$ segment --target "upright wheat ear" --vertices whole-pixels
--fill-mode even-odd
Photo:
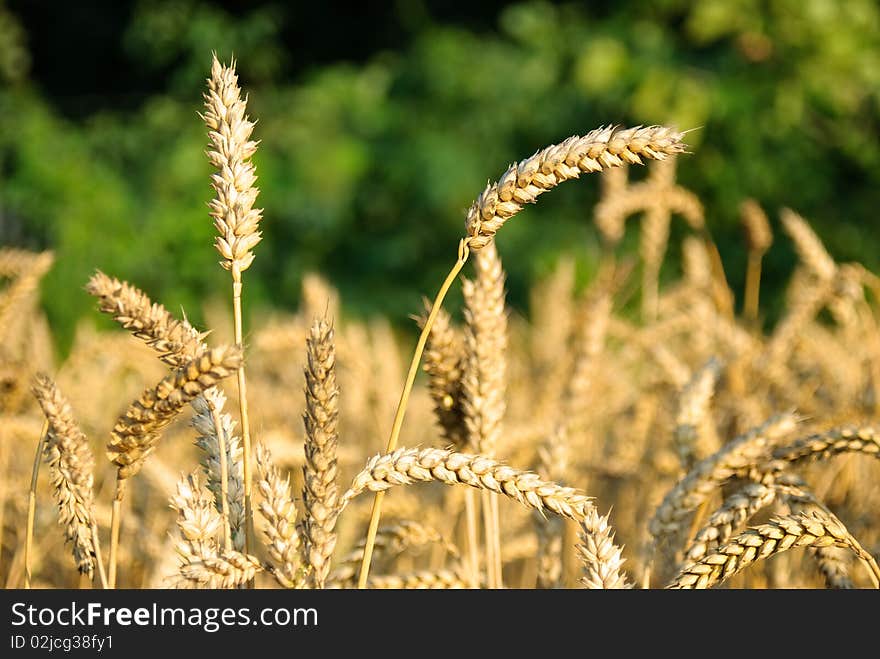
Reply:
[[[334,331],[328,320],[315,319],[307,339],[308,352],[305,373],[306,411],[303,418],[306,431],[303,499],[305,515],[303,523],[304,539],[303,549],[305,561],[310,568],[315,587],[322,588],[329,573],[331,556],[336,544],[335,526],[338,513],[338,474],[336,457],[338,441],[338,404],[339,392],[336,380]]]
[[[465,223],[466,237],[459,242],[458,258],[437,294],[418,341],[397,410],[386,450],[388,454],[395,450],[410,394],[426,342],[439,309],[452,282],[464,266],[471,249],[478,250],[488,245],[502,225],[521,210],[525,204],[534,202],[539,195],[565,181],[578,177],[582,173],[596,172],[630,163],[642,163],[641,157],[659,160],[684,151],[683,133],[661,126],[622,129],[615,127],[599,128],[582,137],[574,136],[557,145],[551,145],[508,169],[497,183],[488,185],[469,209]],[[366,587],[374,542],[380,519],[383,493],[380,489],[375,495],[358,584],[360,588]]]
[[[100,567],[97,541],[96,524],[92,513],[94,459],[86,437],[74,420],[71,407],[54,382],[46,375],[38,375],[34,381],[33,392],[45,415],[48,423],[48,431],[43,452],[49,468],[50,479],[59,511],[59,521],[65,529],[65,538],[72,546],[74,559],[80,572],[92,579],[96,566]],[[29,566],[25,574],[29,576]]]
[[[243,340],[241,301],[242,289],[242,272],[250,266],[254,258],[252,250],[262,238],[259,226],[262,216],[262,210],[253,206],[260,191],[255,186],[256,178],[254,165],[250,160],[257,148],[257,142],[250,139],[254,124],[246,115],[246,99],[242,99],[233,60],[228,67],[221,65],[215,56],[212,63],[211,76],[208,80],[208,91],[205,95],[205,113],[202,117],[209,131],[210,144],[207,153],[208,158],[217,171],[211,178],[216,195],[209,205],[210,212],[219,235],[215,241],[215,246],[222,257],[221,265],[232,273],[233,285],[234,341],[241,347]],[[252,530],[251,486],[251,447],[244,365],[238,367],[239,406],[243,446],[245,513],[245,551],[249,549]]]

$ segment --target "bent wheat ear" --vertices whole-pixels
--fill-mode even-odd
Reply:
[[[92,578],[96,565],[96,551],[92,530],[95,524],[92,511],[94,459],[86,437],[75,421],[70,405],[57,386],[49,377],[41,374],[35,377],[33,392],[48,422],[48,431],[44,454],[48,467],[54,495],[59,511],[59,523],[65,528],[65,540],[72,545],[74,559],[80,572]]]
[[[701,505],[723,483],[732,477],[764,461],[775,443],[781,438],[794,430],[798,421],[794,414],[782,414],[771,419],[761,426],[729,443],[717,452],[696,464],[692,470],[667,493],[649,524],[650,533],[658,540],[678,533],[684,519]]]
[[[473,455],[438,449],[410,449],[402,448],[390,453],[373,457],[354,479],[351,487],[340,500],[343,509],[353,498],[365,491],[381,492],[397,485],[435,481],[450,485],[464,485],[505,495],[527,507],[542,511],[548,510],[561,516],[580,522],[593,507],[592,499],[579,490],[543,480],[535,473],[516,469],[481,455]]]
[[[118,479],[124,480],[137,474],[146,458],[155,448],[159,440],[159,433],[171,422],[184,406],[200,394],[234,372],[242,363],[241,349],[236,345],[205,350],[186,364],[164,378],[156,387],[146,390],[137,400],[133,402],[119,419],[111,432],[111,441],[107,448],[108,458],[118,467]]]
[[[86,291],[91,295],[98,298],[99,311],[112,316],[114,320],[158,353],[161,360],[172,367],[179,368],[197,355],[204,346],[202,342],[204,335],[196,331],[188,322],[176,320],[161,304],[153,303],[144,292],[128,283],[108,276],[98,270],[90,279],[86,286]]]
[[[848,549],[863,560],[873,560],[837,519],[818,510],[775,518],[768,523],[748,529],[697,562],[688,564],[668,587],[674,589],[703,589],[710,588],[724,581],[753,563],[795,547],[821,547],[836,546]]]
[[[470,248],[476,251],[486,246],[505,222],[519,212],[525,204],[535,202],[538,196],[565,181],[579,177],[581,173],[596,172],[628,163],[641,165],[643,157],[659,160],[684,151],[686,147],[682,140],[684,134],[663,126],[638,127],[623,129],[613,126],[599,128],[582,137],[574,136],[559,144],[549,146],[530,157],[510,166],[497,183],[488,185],[471,206],[468,212],[465,226]]]
[[[822,459],[826,459],[838,454],[849,452],[861,453],[880,458],[880,433],[872,426],[846,426],[796,440],[790,444],[778,447],[774,450],[772,455],[773,459],[793,463]]]

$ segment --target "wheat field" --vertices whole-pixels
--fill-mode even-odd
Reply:
[[[53,254],[0,249],[0,369],[0,582],[7,588],[876,588],[880,582],[880,463],[880,333],[878,325],[879,278],[858,263],[837,263],[803,217],[787,208],[770,219],[756,200],[743,200],[741,214],[748,257],[745,291],[731,290],[700,199],[676,183],[676,161],[688,157],[686,134],[669,127],[601,127],[552,145],[512,165],[480,193],[467,213],[460,243],[449,247],[450,274],[412,319],[422,332],[414,350],[387,318],[347,318],[344,299],[317,272],[302,279],[302,306],[296,311],[247,316],[247,269],[259,254],[261,220],[253,155],[259,147],[234,67],[214,59],[202,107],[215,197],[208,201],[221,266],[230,272],[230,305],[205,305],[205,327],[195,327],[136,286],[97,269],[88,282],[72,282],[71,295],[83,288],[121,329],[99,332],[90,321],[80,324],[70,356],[56,363],[50,328],[38,302],[40,280],[52,266]],[[551,275],[534,286],[527,314],[507,307],[502,246],[495,239],[522,209],[563,182],[582,177],[602,190],[591,216],[605,246],[595,278],[578,287],[574,256],[562,255]],[[799,257],[775,326],[765,330],[760,296],[762,259],[776,241],[790,241]],[[674,280],[662,277],[674,221],[686,229]],[[459,285],[464,297],[461,314],[444,306],[446,292]],[[639,236],[637,258],[620,247],[627,230]]]

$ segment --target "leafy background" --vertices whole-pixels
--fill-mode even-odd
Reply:
[[[0,1],[0,244],[56,249],[57,263],[43,285],[43,301],[63,351],[79,318],[96,313],[82,287],[95,267],[132,282],[199,323],[203,301],[228,296],[228,275],[217,267],[206,203],[210,196],[205,132],[197,115],[212,50],[224,58],[235,54],[261,146],[255,159],[265,208],[264,239],[245,281],[250,309],[296,306],[302,274],[318,270],[340,289],[347,314],[387,314],[404,327],[422,295],[432,293],[453,260],[467,206],[490,178],[542,146],[607,123],[637,124],[670,123],[688,129],[692,154],[680,159],[679,180],[702,198],[732,286],[741,291],[745,257],[736,207],[745,196],[756,197],[774,217],[781,206],[791,206],[808,217],[838,260],[858,260],[877,270],[880,239],[875,209],[880,178],[880,10],[874,0],[661,0],[656,2],[520,3],[379,2],[355,10],[319,3],[174,1],[54,3],[42,0]],[[593,272],[599,244],[590,216],[599,191],[596,179],[562,187],[506,226],[499,239],[514,307],[525,308],[529,283],[549,270],[562,250],[576,254],[582,282]],[[779,236],[764,266],[768,319],[794,262],[791,247]]]

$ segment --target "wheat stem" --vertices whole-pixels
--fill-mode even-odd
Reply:
[[[459,243],[457,260],[439,290],[419,337],[395,416],[390,436],[386,448],[386,453],[392,453],[396,448],[409,397],[426,343],[435,319],[449,289],[465,264],[470,252],[467,239],[462,239]],[[381,510],[384,492],[377,490],[374,499],[362,563],[357,586],[361,589],[366,587],[375,539],[381,515]]]
[[[108,589],[115,589],[116,585],[117,563],[118,545],[121,520],[121,506],[125,493],[127,479],[121,478],[117,474],[116,487],[111,510],[111,528],[110,543],[107,576]]]
[[[24,554],[24,588],[28,590],[31,586],[31,568],[30,559],[33,540],[33,534],[36,504],[36,491],[37,487],[39,470],[42,459],[43,452],[48,436],[49,422],[47,418],[43,424],[35,455],[32,471],[31,480],[28,497],[28,507],[26,532]]]

